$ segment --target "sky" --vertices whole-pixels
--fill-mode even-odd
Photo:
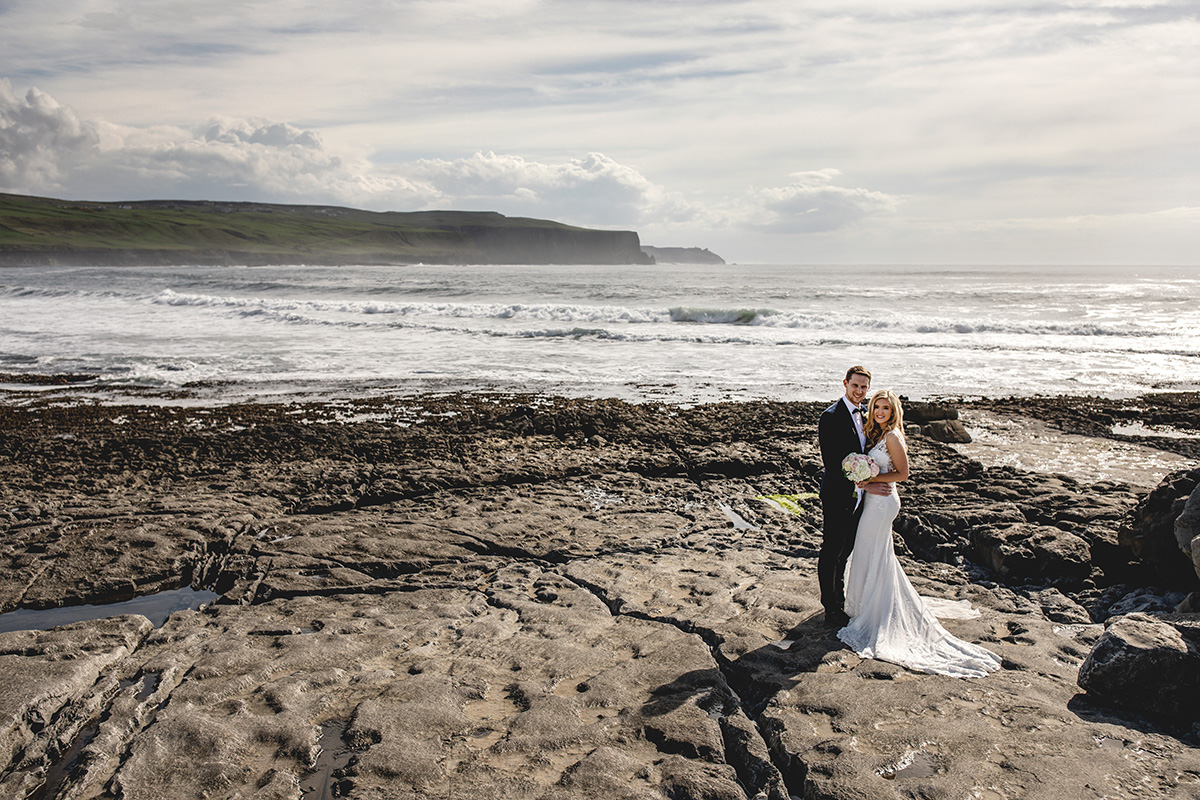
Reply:
[[[1200,264],[1200,2],[1194,0],[1041,2],[1037,0],[415,0],[0,0],[0,191],[81,200],[195,199],[338,205],[382,211],[434,209],[490,210],[596,228],[636,230],[645,245],[708,248],[732,262],[859,264]]]

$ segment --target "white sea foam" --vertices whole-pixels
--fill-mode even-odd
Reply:
[[[261,297],[214,296],[165,290],[152,300],[156,304],[230,309],[247,316],[271,314],[283,321],[306,323],[339,321],[319,318],[320,314],[337,314],[345,317],[382,316],[421,319],[451,318],[456,319],[612,324],[663,324],[670,323],[823,330],[846,329],[848,320],[834,308],[823,314],[765,309],[692,307],[648,308],[613,306],[521,303],[395,302],[351,300],[332,301]],[[1161,331],[1131,327],[1105,326],[1089,323],[1070,324],[1017,322],[1007,323],[985,323],[936,318],[920,320],[908,316],[857,320],[853,326],[866,330],[887,330],[923,334],[994,334],[1038,337],[1042,336],[1161,337]],[[353,324],[355,320],[342,319],[342,324]]]
[[[1186,269],[1068,268],[891,268],[871,272],[867,283],[836,267],[767,266],[543,267],[519,266],[475,267],[9,268],[0,273],[0,372],[81,372],[101,375],[99,383],[171,387],[203,380],[275,392],[297,387],[355,392],[358,387],[504,388],[691,401],[729,397],[823,399],[835,394],[846,365],[861,362],[874,368],[877,382],[913,396],[1038,394],[1062,392],[1125,395],[1160,389],[1197,388],[1200,360],[1200,282]]]

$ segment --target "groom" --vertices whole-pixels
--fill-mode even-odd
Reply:
[[[844,577],[847,563],[853,548],[861,507],[862,492],[843,473],[841,465],[847,454],[866,452],[864,426],[865,409],[861,406],[870,387],[871,373],[861,365],[849,368],[843,383],[845,395],[821,414],[818,425],[818,437],[824,468],[820,492],[823,515],[823,540],[818,559],[818,577],[826,624],[839,629],[850,621],[844,609]],[[877,491],[874,487],[889,488],[881,484],[872,484],[867,491]]]

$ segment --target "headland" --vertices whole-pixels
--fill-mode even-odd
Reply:
[[[510,217],[493,212],[450,211],[374,212],[341,207],[204,201],[89,202],[0,194],[0,266],[76,265],[95,266],[228,265],[256,266],[286,264],[334,265],[481,264],[651,264],[654,260],[642,253],[637,232],[581,228],[546,220]]]

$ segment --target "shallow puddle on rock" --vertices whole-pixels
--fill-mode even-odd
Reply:
[[[28,800],[45,800],[56,797],[79,763],[85,749],[94,739],[100,731],[101,719],[92,719],[78,731],[70,743],[46,770],[43,783],[28,795]],[[161,679],[161,673],[154,671],[141,674],[137,679],[123,679],[118,683],[119,691],[123,692],[137,685],[134,698],[137,703],[144,703],[152,696]]]
[[[40,610],[20,609],[0,614],[0,633],[21,630],[44,630],[82,621],[101,619],[115,616],[137,614],[147,617],[155,627],[160,627],[173,612],[197,608],[219,597],[215,592],[182,587],[111,604],[70,606]]]
[[[348,766],[353,754],[353,750],[344,737],[348,722],[335,720],[322,724],[319,740],[320,751],[313,769],[299,781],[303,800],[328,800],[335,796],[334,785],[337,780],[336,773]]]
[[[122,687],[136,685],[140,683],[140,687],[135,695],[135,700],[139,703],[143,703],[149,699],[158,687],[161,679],[161,673],[156,671],[145,672],[138,680],[130,680],[122,681]]]
[[[28,795],[28,800],[45,800],[56,797],[68,777],[78,764],[84,748],[91,743],[99,731],[100,725],[99,720],[93,720],[82,728],[62,755],[47,769],[43,784]]]
[[[1094,736],[1094,740],[1099,748],[1103,750],[1118,751],[1122,751],[1127,748],[1127,744],[1123,739],[1106,736]]]
[[[824,712],[813,710],[807,712],[806,717],[812,728],[812,732],[815,737],[823,740],[832,739],[839,735],[834,726],[834,718],[831,714]]]
[[[886,780],[912,779],[929,778],[939,773],[939,764],[935,757],[925,752],[918,752],[903,760],[893,768],[883,770],[878,774]]]
[[[896,773],[896,779],[913,778],[927,778],[937,774],[939,770],[939,765],[936,759],[932,755],[925,753],[919,753],[914,756],[913,762],[909,765]]]

